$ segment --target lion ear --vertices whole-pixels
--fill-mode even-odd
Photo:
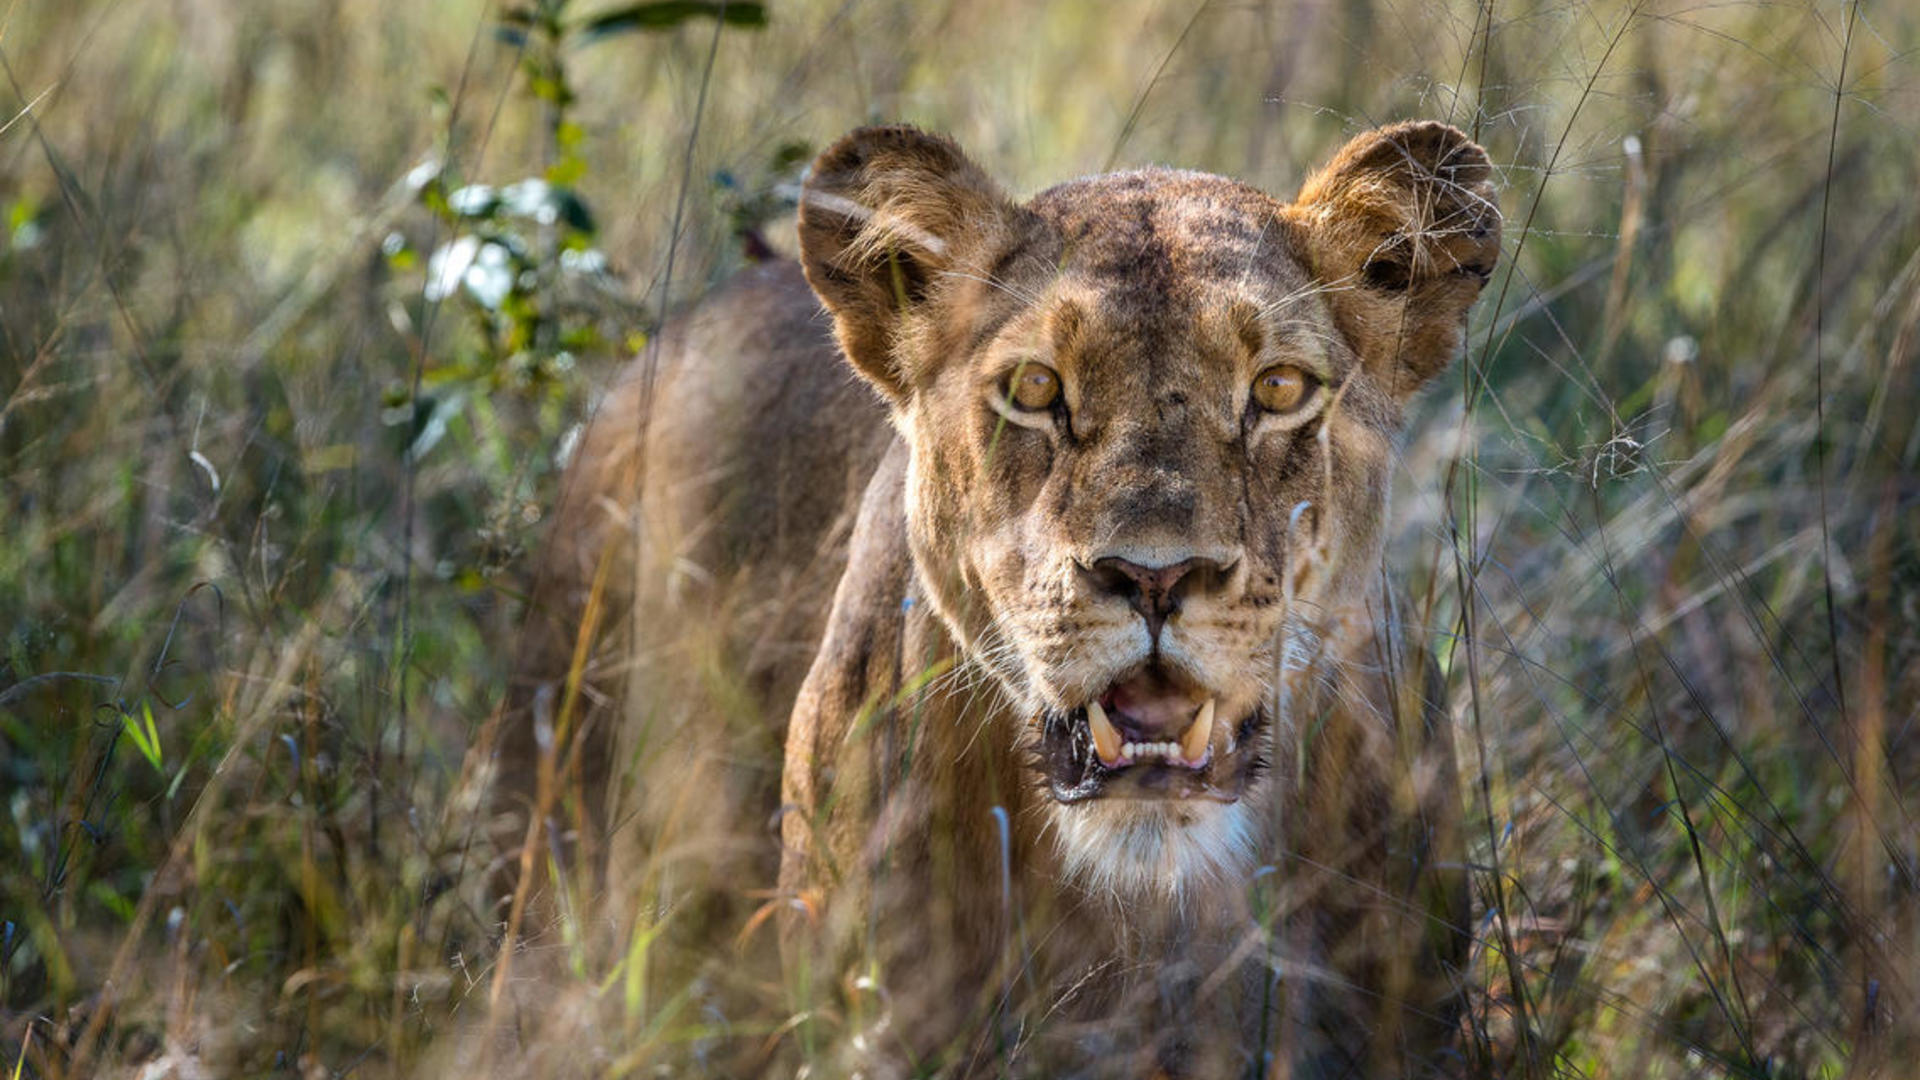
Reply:
[[[1003,193],[951,140],[908,126],[858,128],[816,158],[802,190],[798,225],[801,260],[808,281],[835,318],[838,339],[851,365],[895,403],[904,401],[922,373],[911,370],[912,360],[900,346],[902,321],[942,287],[943,272],[972,263],[1008,240],[1017,211]]]
[[[1340,329],[1401,399],[1443,370],[1462,348],[1466,313],[1499,261],[1501,222],[1487,153],[1457,128],[1438,122],[1406,122],[1376,129],[1356,137],[1306,183],[1288,213],[1300,233]]]

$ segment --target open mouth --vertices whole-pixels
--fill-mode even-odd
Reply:
[[[1237,801],[1260,762],[1247,749],[1261,717],[1258,709],[1237,719],[1223,715],[1216,696],[1203,696],[1180,685],[1159,671],[1151,670],[1117,682],[1079,708],[1043,712],[1036,764],[1057,802],[1070,803],[1101,797],[1208,800],[1226,802]]]

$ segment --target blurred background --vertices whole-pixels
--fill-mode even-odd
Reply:
[[[1532,1077],[1906,1076],[1920,1047],[1920,730],[1920,55],[1920,5],[1826,0],[1252,0],[1050,3],[998,0],[384,2],[361,0],[0,0],[0,1063],[9,1077],[408,1076],[473,1059],[500,921],[485,899],[476,792],[526,581],[577,425],[662,319],[747,262],[791,252],[793,191],[810,154],[858,123],[901,119],[951,133],[1016,194],[1105,169],[1161,163],[1226,173],[1285,196],[1350,134],[1394,118],[1447,118],[1485,143],[1498,167],[1508,251],[1474,316],[1467,357],[1418,406],[1397,483],[1393,568],[1447,670],[1470,807],[1480,944],[1464,1041],[1479,1074]],[[752,1016],[704,1010],[684,971],[561,946],[565,999],[611,1022],[513,1034],[528,1074],[698,1074],[729,1039],[799,1061],[789,1034],[807,1007],[770,986]]]

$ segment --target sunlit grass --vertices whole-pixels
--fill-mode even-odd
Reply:
[[[613,921],[600,880],[561,859],[550,892],[493,903],[500,865],[481,790],[531,568],[573,431],[623,358],[760,242],[791,249],[781,202],[801,153],[870,118],[903,118],[950,132],[1018,192],[1104,168],[1160,162],[1225,172],[1284,195],[1349,132],[1396,117],[1437,116],[1474,131],[1499,165],[1509,256],[1474,316],[1467,358],[1417,407],[1396,489],[1392,565],[1449,678],[1479,897],[1467,1052],[1485,1072],[1523,1077],[1894,1076],[1920,1046],[1914,800],[1920,777],[1920,531],[1916,526],[1920,344],[1920,11],[1894,4],[1487,3],[772,3],[767,24],[527,44],[482,3],[26,3],[0,16],[0,1048],[9,1076],[485,1073],[789,1072],[856,1026],[812,973],[780,970],[772,881],[739,882],[725,955],[690,955],[699,912],[674,906],[682,862],[628,868],[649,902]],[[531,209],[464,213],[454,195],[535,179],[576,191],[591,222],[560,233]],[[429,286],[433,257],[464,237],[521,258],[522,290]],[[543,801],[560,829],[517,856],[534,870],[581,841],[573,762],[551,759]],[[688,646],[687,694],[744,720],[752,698],[705,640]],[[561,66],[565,104],[529,58]]]

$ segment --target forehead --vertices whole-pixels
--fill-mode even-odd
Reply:
[[[1263,307],[1287,295],[1307,293],[1310,274],[1299,257],[1277,201],[1254,188],[1210,174],[1152,169],[1094,177],[1063,184],[1036,195],[1028,207],[1048,225],[1061,246],[1054,275],[1079,295],[1094,299],[1100,309],[1091,313],[1099,322],[1135,330],[1156,322],[1186,322],[1202,312],[1246,300]]]

